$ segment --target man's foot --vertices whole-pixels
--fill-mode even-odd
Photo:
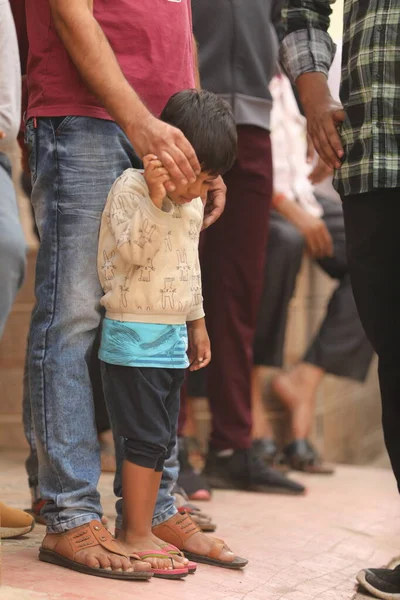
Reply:
[[[223,489],[238,489],[243,490],[269,493],[292,494],[304,494],[305,490],[304,486],[290,479],[283,474],[268,467],[259,455],[251,449],[247,450],[232,450],[230,454],[220,453],[214,451],[210,451],[206,461],[205,473],[212,487]]]
[[[62,533],[47,533],[42,543],[39,553],[39,560],[87,574],[116,579],[138,579],[145,580],[151,577],[151,567],[149,563],[135,559],[121,547],[100,522],[94,520],[89,523],[72,529]]]
[[[394,569],[365,569],[359,572],[357,576],[357,580],[362,587],[375,597],[385,600],[391,600],[400,599],[400,565]]]
[[[26,534],[33,530],[35,523],[34,518],[29,514],[21,510],[12,508],[0,502],[0,539],[6,539],[18,537]]]
[[[192,520],[188,514],[181,514],[179,513],[153,529],[153,534],[165,542],[173,545],[180,550],[184,551],[186,557],[194,561],[211,565],[216,566],[233,569],[239,569],[245,567],[248,562],[247,560],[236,556],[223,541],[204,534]]]

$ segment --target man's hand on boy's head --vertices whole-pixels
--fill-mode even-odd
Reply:
[[[190,365],[190,371],[197,371],[207,366],[211,360],[211,348],[210,341],[205,324],[205,319],[203,318],[198,320],[189,322],[187,323],[188,333],[189,350],[188,353]]]
[[[204,212],[205,214],[203,224],[203,230],[207,228],[215,222],[217,221],[224,211],[226,200],[226,193],[227,189],[221,176],[220,176],[214,180],[211,185],[205,202],[205,208]]]
[[[158,119],[149,113],[148,117],[138,122],[136,121],[126,128],[128,136],[133,146],[140,157],[152,154],[156,155],[160,159],[167,170],[170,176],[171,181],[167,183],[166,188],[169,192],[175,190],[174,182],[179,183],[195,182],[197,176],[201,171],[200,165],[195,152],[193,148],[182,132],[178,129]]]
[[[161,209],[162,207],[163,201],[167,193],[166,188],[166,183],[170,181],[170,178],[168,172],[165,168],[160,160],[154,155],[150,154],[143,157],[144,171],[144,177],[148,186],[150,197],[155,206]]]

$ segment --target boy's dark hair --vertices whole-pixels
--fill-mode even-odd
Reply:
[[[180,129],[191,144],[195,151],[203,171],[208,171],[214,174],[223,174],[232,167],[237,155],[237,134],[235,120],[231,108],[227,102],[213,93],[203,90],[188,89],[174,94],[168,101],[161,114],[160,119]]]

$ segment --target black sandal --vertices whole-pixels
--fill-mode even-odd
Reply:
[[[315,447],[306,439],[296,440],[287,446],[283,451],[283,459],[286,465],[291,469],[307,473],[316,474],[331,475],[335,472],[334,468],[323,463]]]
[[[284,457],[282,457],[282,453],[279,452],[276,444],[274,440],[267,438],[259,438],[253,440],[252,448],[256,455],[260,456],[266,465],[282,473],[286,473],[290,471],[290,467],[285,463]]]

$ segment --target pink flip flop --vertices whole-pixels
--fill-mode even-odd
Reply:
[[[175,556],[180,556],[186,558],[184,552],[180,551],[178,548],[171,544],[167,544],[162,547],[164,551],[168,554],[172,556],[177,555]],[[189,574],[195,574],[197,570],[197,563],[192,561],[189,561],[185,568],[187,569]]]
[[[162,569],[151,568],[151,572],[155,578],[160,578],[176,580],[182,579],[186,577],[189,572],[187,567],[182,568]],[[162,559],[169,558],[173,565],[173,558],[169,552],[162,550],[158,551],[147,551],[135,552],[133,556],[138,557],[144,561],[149,558],[160,558]]]

